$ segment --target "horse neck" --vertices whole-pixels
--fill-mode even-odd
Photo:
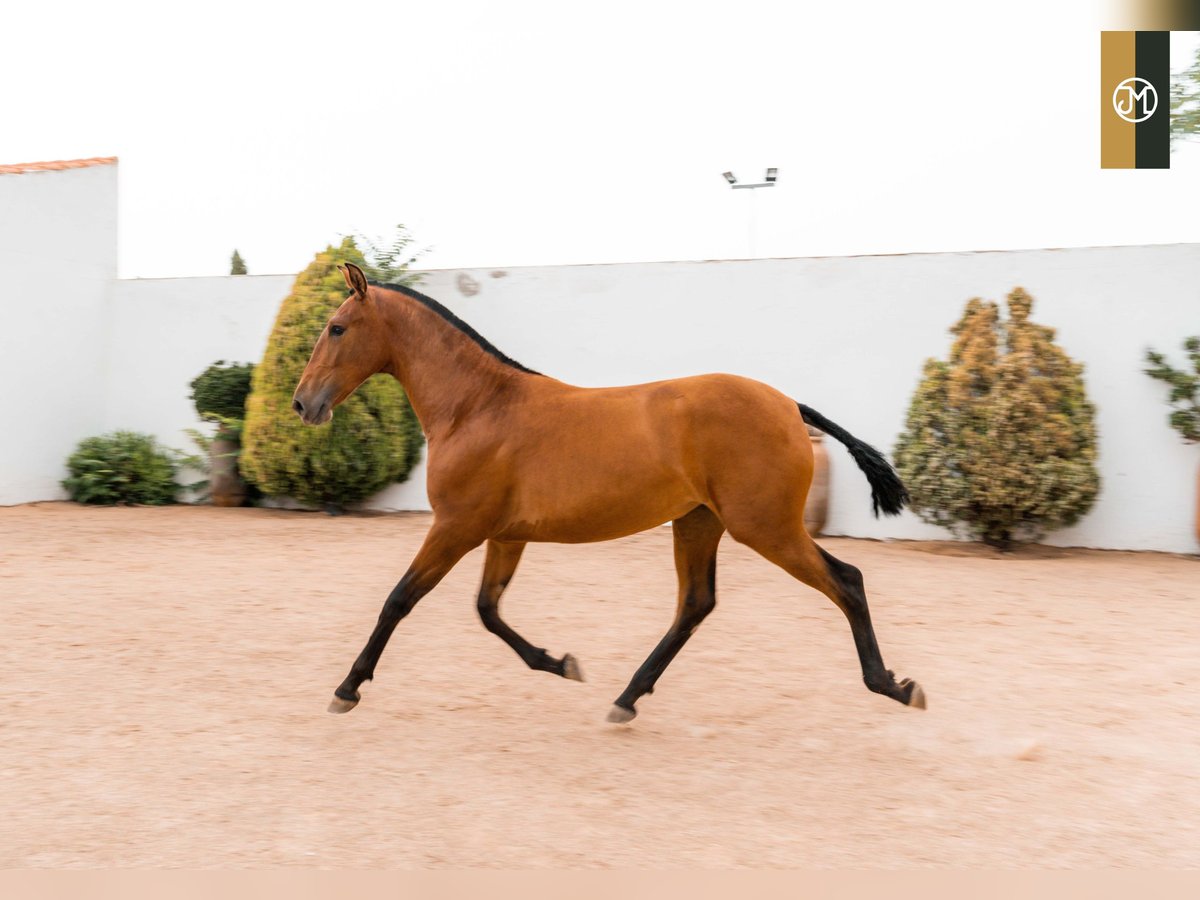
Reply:
[[[452,428],[478,410],[493,407],[503,402],[520,380],[531,376],[496,359],[472,339],[436,312],[413,298],[393,293],[382,306],[391,336],[392,362],[386,370],[400,381],[426,434],[431,436]]]

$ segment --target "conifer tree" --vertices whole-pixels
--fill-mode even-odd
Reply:
[[[327,319],[347,297],[344,279],[336,266],[348,262],[366,265],[352,237],[346,237],[338,247],[327,246],[297,278],[276,319],[262,363],[254,368],[251,393],[247,400],[241,465],[244,476],[270,496],[285,496],[332,511],[364,499],[395,482],[407,480],[423,440],[416,417],[400,384],[390,375],[373,375],[334,411],[332,422],[316,427],[304,425],[292,409],[292,395]]]
[[[997,548],[1009,549],[1015,540],[1037,538],[1043,531],[1075,523],[1091,507],[1099,491],[1093,406],[1086,399],[1081,365],[1073,362],[1054,342],[1054,330],[1029,320],[1033,300],[1021,287],[1008,294],[1009,319],[1002,322],[997,304],[972,298],[959,322],[951,330],[955,338],[948,361],[928,360],[910,406],[905,429],[897,443],[895,457],[898,470],[910,492],[912,509],[928,522],[963,531]]]
[[[247,270],[246,265],[236,247],[232,254],[230,275],[247,275]]]

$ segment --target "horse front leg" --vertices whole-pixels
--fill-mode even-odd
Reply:
[[[335,692],[327,711],[338,714],[345,713],[356,707],[360,699],[359,688],[362,682],[373,679],[375,668],[392,633],[399,622],[410,613],[420,599],[432,590],[464,555],[483,541],[465,539],[459,531],[447,525],[440,525],[436,520],[408,570],[387,598],[375,627],[366,645],[354,663],[348,675]]]
[[[608,714],[607,721],[620,724],[632,720],[637,714],[635,702],[645,694],[652,693],[659,678],[706,616],[716,607],[715,580],[717,549],[725,530],[724,525],[708,507],[699,506],[683,517],[673,521],[674,552],[679,586],[676,614],[670,629],[635,674]]]
[[[549,672],[571,680],[584,681],[577,659],[569,653],[558,659],[551,656],[544,649],[535,647],[506,623],[500,616],[499,605],[502,594],[513,576],[525,547],[525,543],[488,540],[483,576],[477,602],[477,609],[484,626],[511,647],[531,669]]]

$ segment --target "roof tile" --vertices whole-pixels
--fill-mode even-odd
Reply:
[[[5,165],[0,164],[0,175],[7,174],[20,174],[43,171],[58,171],[72,169],[84,168],[101,165],[111,165],[117,163],[117,157],[97,157],[73,160],[21,163]]]

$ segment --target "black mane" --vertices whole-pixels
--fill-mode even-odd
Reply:
[[[535,375],[543,374],[525,366],[502,352],[474,329],[439,302],[404,285],[392,283],[385,284],[374,281],[369,281],[370,286],[400,293],[419,302],[440,316],[475,342],[487,353],[506,365],[528,374]]]

